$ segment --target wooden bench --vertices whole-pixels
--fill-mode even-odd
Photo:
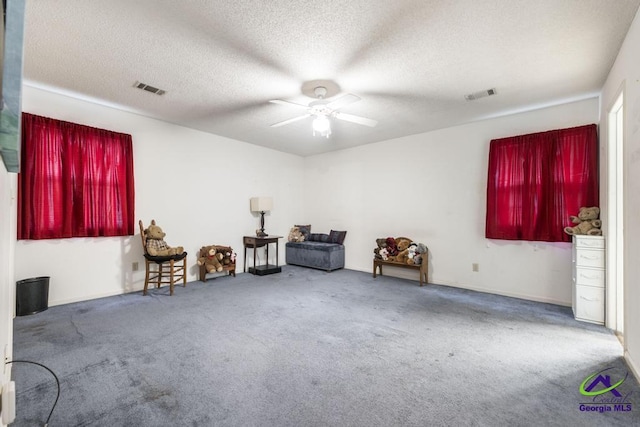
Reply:
[[[236,275],[236,262],[227,261],[227,265],[224,258],[222,262],[222,272],[227,272],[227,276],[228,275],[235,277]],[[229,253],[233,253],[233,249],[231,247],[218,245],[211,245],[216,247],[216,251],[224,254]],[[199,281],[206,282],[207,271],[204,265],[199,266]],[[206,247],[202,247],[199,252],[198,257],[206,256]]]
[[[373,259],[373,278],[377,277],[376,273],[378,269],[381,276],[383,275],[382,266],[384,265],[401,268],[407,268],[417,270],[419,270],[420,278],[419,277],[421,287],[424,283],[428,283],[428,264],[427,253],[422,255],[422,260],[421,264],[409,264],[390,261],[386,261],[381,259]]]

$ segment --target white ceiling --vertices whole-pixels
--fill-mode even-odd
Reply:
[[[639,5],[640,0],[265,0],[29,0],[26,9],[24,76],[27,84],[81,96],[161,120],[279,150],[305,156],[423,132],[526,109],[598,95]],[[343,108],[342,112],[379,120],[375,129],[333,119],[330,139],[312,136],[310,118],[274,129],[269,125],[300,115],[304,110],[267,102],[275,98],[306,104],[312,100],[301,93],[303,83],[326,78],[340,86],[340,94],[354,93],[363,99]],[[467,102],[463,95],[495,87],[497,95]],[[162,97],[133,87],[136,80],[167,91]]]

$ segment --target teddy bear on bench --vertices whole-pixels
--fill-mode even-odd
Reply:
[[[426,254],[427,250],[425,244],[413,242],[412,239],[404,237],[393,238],[392,236],[387,238],[380,238],[376,239],[377,246],[374,250],[374,258],[380,260],[405,264],[412,265],[417,265],[422,263],[422,254]]]
[[[223,269],[223,262],[224,256],[222,253],[218,252],[216,246],[209,246],[201,248],[200,252],[200,256],[197,261],[198,266],[204,266],[208,273],[221,272]]]

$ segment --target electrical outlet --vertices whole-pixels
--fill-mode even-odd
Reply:
[[[139,263],[137,262],[132,262],[132,271],[138,271],[139,269]]]
[[[472,271],[475,272],[479,272],[479,264],[477,263],[472,263]]]

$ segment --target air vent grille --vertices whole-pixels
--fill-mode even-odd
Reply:
[[[496,95],[497,93],[494,87],[490,89],[476,92],[473,92],[475,93],[465,95],[465,100],[470,101],[489,96]]]
[[[153,93],[157,95],[163,95],[167,92],[165,90],[159,89],[155,87],[137,81],[134,85],[134,87]]]

